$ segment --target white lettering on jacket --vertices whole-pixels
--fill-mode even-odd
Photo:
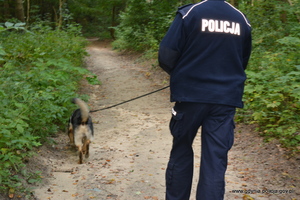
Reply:
[[[201,31],[204,32],[208,31],[211,32],[227,33],[229,34],[240,35],[240,24],[235,22],[231,22],[222,20],[204,19],[202,19]]]

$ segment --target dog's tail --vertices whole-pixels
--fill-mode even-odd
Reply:
[[[74,98],[72,99],[72,103],[73,103],[77,104],[80,108],[81,113],[82,123],[86,123],[88,121],[89,115],[89,109],[86,103],[80,99],[78,98]]]

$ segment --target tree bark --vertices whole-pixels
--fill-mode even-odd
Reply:
[[[111,37],[115,40],[115,29],[114,29],[117,24],[116,21],[116,9],[117,9],[115,5],[113,5],[112,10],[111,27],[109,28]]]
[[[15,7],[16,15],[17,19],[18,19],[22,22],[26,21],[25,20],[24,9],[23,4],[23,0],[16,0],[16,9]]]
[[[4,6],[4,19],[7,20],[10,16],[11,12],[10,14],[10,8],[8,0],[4,0],[4,4],[3,2]]]
[[[30,0],[27,0],[27,19],[26,17],[27,26],[28,26],[30,18]]]
[[[63,6],[66,2],[68,0],[59,0],[59,13],[58,24],[57,22],[58,26],[58,29],[61,29],[63,22],[63,13],[64,15],[63,10]]]

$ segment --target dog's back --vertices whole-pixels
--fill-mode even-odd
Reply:
[[[92,121],[90,116],[89,115],[89,109],[86,103],[80,99],[78,98],[74,98],[73,100],[72,98],[72,103],[77,104],[79,107],[79,109],[75,110],[72,115],[71,118],[71,123],[74,125],[78,125],[76,126],[83,125],[88,125],[92,124]]]

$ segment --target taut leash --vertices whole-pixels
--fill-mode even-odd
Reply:
[[[96,112],[108,109],[124,104],[138,99],[152,94],[163,90],[170,87],[171,86],[167,86],[165,87],[164,87],[146,94],[133,98],[129,100],[124,101],[120,103],[107,107],[95,110],[92,110],[89,112],[93,113],[91,112]]]

